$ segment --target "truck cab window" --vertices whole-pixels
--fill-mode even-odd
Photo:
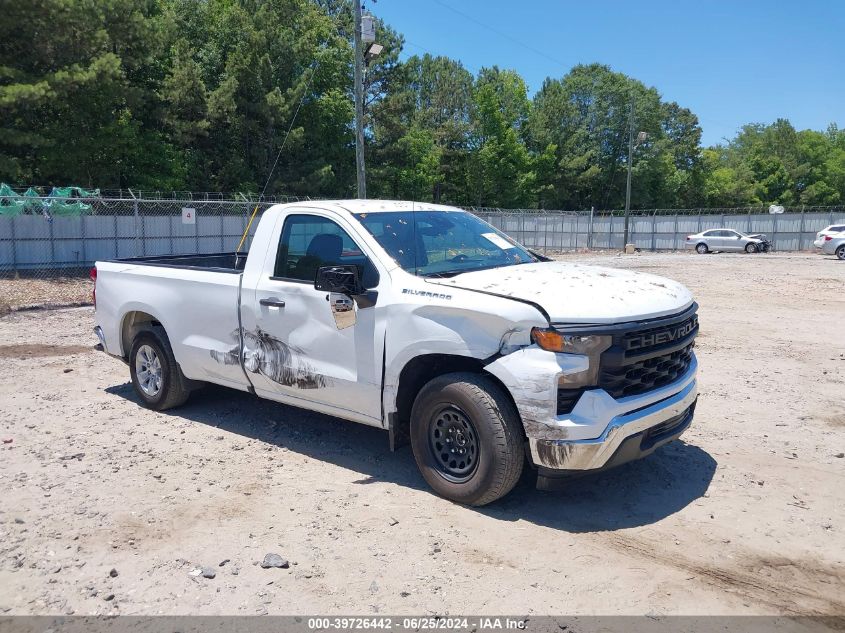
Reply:
[[[378,284],[378,274],[374,266],[346,232],[335,222],[323,217],[305,214],[288,216],[283,227],[279,243],[274,270],[275,277],[311,282],[314,282],[318,268],[333,265],[357,265],[364,286],[370,288]]]
[[[472,214],[462,211],[419,210],[415,211],[391,211],[356,214],[357,218],[399,266],[410,273],[419,276],[449,277],[460,273],[538,261],[529,252],[496,229]]]

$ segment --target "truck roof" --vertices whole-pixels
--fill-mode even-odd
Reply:
[[[287,208],[296,207],[301,208],[305,207],[329,209],[352,214],[422,210],[463,211],[456,207],[425,202],[389,200],[357,199],[349,199],[347,200],[314,200],[278,205],[273,208]]]

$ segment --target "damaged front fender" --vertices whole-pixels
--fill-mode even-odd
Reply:
[[[587,356],[549,352],[532,345],[501,357],[486,365],[485,369],[501,381],[510,391],[521,417],[526,434],[530,438],[547,439],[567,439],[567,429],[555,424],[557,413],[557,395],[560,378],[564,375],[579,374],[589,370],[589,360]]]

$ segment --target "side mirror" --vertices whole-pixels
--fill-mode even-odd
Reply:
[[[338,265],[336,266],[326,266],[318,268],[316,275],[314,286],[316,290],[332,293],[339,293],[351,296],[363,294],[364,290],[359,279],[359,274],[357,266],[351,265]]]

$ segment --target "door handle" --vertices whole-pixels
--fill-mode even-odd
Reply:
[[[265,299],[260,299],[259,303],[263,306],[280,308],[285,307],[285,301],[279,299],[271,298]]]

